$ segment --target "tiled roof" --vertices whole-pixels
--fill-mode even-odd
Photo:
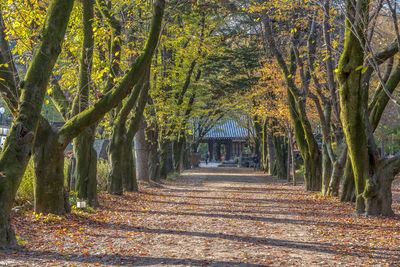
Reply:
[[[220,125],[218,125],[212,128],[203,138],[204,139],[221,139],[236,138],[240,138],[247,137],[249,133],[248,134],[248,129],[241,127],[236,121],[232,120],[227,120],[226,122]]]

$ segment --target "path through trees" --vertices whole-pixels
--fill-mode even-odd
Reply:
[[[271,177],[245,169],[231,168],[203,168],[184,172],[177,181],[166,182],[161,188],[144,188],[140,193],[128,193],[123,196],[99,195],[100,207],[92,213],[74,212],[63,217],[34,215],[29,211],[23,216],[14,216],[13,224],[24,250],[3,252],[0,256],[0,265],[16,265],[33,264],[44,266],[53,264],[67,266],[99,266],[108,265],[131,266],[165,265],[218,266],[313,265],[354,265],[395,264],[400,262],[400,222],[397,217],[390,218],[349,216],[354,210],[352,204],[340,202],[335,198],[322,197],[314,192],[304,192],[303,185],[295,186],[285,184]],[[397,215],[400,208],[400,190],[397,182],[394,188],[394,208]]]

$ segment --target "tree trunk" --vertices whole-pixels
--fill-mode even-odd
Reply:
[[[176,140],[173,140],[172,143],[172,151],[173,167],[174,171],[179,173],[181,170],[181,149],[181,142],[179,141],[179,137],[176,137]]]
[[[285,144],[284,137],[280,136],[274,136],[273,138],[273,142],[276,153],[275,165],[278,179],[287,179],[287,166],[286,164],[287,152]]]
[[[321,191],[322,179],[321,158],[319,149],[314,137],[311,127],[305,114],[305,110],[304,101],[296,102],[294,97],[290,90],[288,90],[288,100],[292,123],[298,148],[300,149],[300,153],[303,159],[304,165],[304,176],[305,186],[307,191]],[[298,112],[299,109],[302,112]]]
[[[322,174],[321,170],[321,166],[320,157],[315,155],[315,151],[314,153],[306,153],[304,160],[304,169],[305,173],[304,178],[305,178],[306,190],[309,191],[320,191],[321,189],[321,174]],[[313,158],[311,156],[316,156]]]
[[[74,154],[73,152],[70,158],[70,161],[68,165],[67,178],[67,186],[68,192],[75,189],[76,179],[76,158]]]
[[[126,136],[123,132],[122,135],[114,129],[114,131],[109,145],[108,154],[110,165],[110,171],[108,181],[108,192],[111,194],[122,195],[124,190],[129,192],[138,191],[138,186],[136,178],[136,172],[134,158],[133,154],[131,141],[127,140]]]
[[[125,158],[126,154],[124,151],[127,145],[126,142],[126,135],[122,132],[118,132],[115,127],[111,138],[108,149],[108,155],[110,168],[110,172],[108,176],[108,191],[110,194],[121,195],[123,194],[123,177],[126,170],[126,164],[127,158]]]
[[[273,137],[272,135],[268,135],[267,137],[268,155],[268,164],[269,162],[268,168],[269,172],[268,173],[272,175],[274,171],[275,167],[275,163],[276,153],[273,143]]]
[[[340,86],[341,117],[348,146],[348,151],[351,161],[355,183],[356,193],[356,209],[357,213],[377,214],[381,209],[379,209],[379,187],[380,179],[379,175],[381,170],[377,168],[379,164],[379,157],[372,132],[372,128],[369,123],[369,118],[367,109],[368,93],[368,86],[363,86],[362,73],[360,66],[364,66],[364,51],[362,45],[365,44],[364,31],[366,26],[365,21],[368,21],[369,0],[358,0],[356,9],[350,2],[346,4],[346,28],[344,49],[338,65],[338,78]]]
[[[137,182],[136,175],[135,161],[132,149],[132,140],[127,140],[127,136],[123,131],[121,135],[121,133],[117,131],[117,128],[115,128],[109,145],[108,154],[110,165],[110,171],[108,180],[108,191],[110,194],[121,195],[123,194],[123,190],[130,192],[138,191],[138,186]]]
[[[40,117],[40,113],[43,102],[46,89],[50,76],[52,70],[60,52],[74,1],[70,0],[54,0],[50,2],[40,40],[36,47],[30,66],[25,76],[24,85],[17,116],[14,121],[4,145],[0,158],[0,172],[3,177],[0,182],[0,247],[5,248],[16,246],[16,239],[10,225],[10,214],[14,199],[22,177],[30,158],[33,139],[36,132]]]
[[[148,162],[149,150],[148,143],[146,139],[145,134],[146,122],[142,119],[139,124],[139,128],[135,136],[135,141],[136,163],[136,167],[137,179],[145,181],[149,181],[149,175]]]
[[[306,107],[306,96],[304,92],[307,88],[307,84],[309,81],[302,78],[302,90],[299,90],[296,85],[294,78],[296,71],[296,66],[300,61],[296,62],[295,50],[291,48],[290,57],[291,65],[289,69],[282,54],[276,44],[274,39],[270,19],[266,12],[264,15],[264,27],[266,40],[270,49],[275,56],[284,76],[286,83],[288,102],[291,120],[293,125],[297,143],[304,161],[305,171],[305,177],[306,190],[313,191],[320,191],[322,182],[321,155],[316,141],[314,136],[310,122],[307,116]]]
[[[263,133],[262,135],[263,129],[262,125],[259,121],[258,115],[253,117],[255,133],[254,138],[254,143],[255,147],[254,151],[258,158],[258,159],[262,159],[262,152],[260,148],[261,148]]]
[[[350,159],[348,157],[347,159],[344,174],[343,180],[343,184],[341,196],[341,202],[354,202],[355,200],[355,185],[353,172]]]
[[[11,227],[10,223],[11,219],[10,214],[11,216],[11,209],[14,202],[14,195],[12,190],[8,190],[5,186],[5,184],[0,184],[0,214],[1,212],[0,221],[0,249],[17,248],[17,242],[16,238],[15,233]]]
[[[173,154],[172,152],[173,157],[174,171],[178,173],[180,173],[184,170],[185,166],[184,157],[186,151],[185,146],[186,145],[184,133],[182,130],[181,134],[176,141],[173,142]]]
[[[289,148],[291,152],[292,173],[293,177],[293,184],[295,187],[297,182],[296,179],[296,166],[294,154],[294,145],[293,138],[291,130],[290,129],[289,135],[290,143],[290,148]]]
[[[288,139],[286,139],[287,143],[287,162],[286,160],[287,166],[287,182],[290,182],[290,177],[291,179],[290,175],[291,171],[290,173],[291,168],[290,170],[291,163],[290,165],[291,159],[291,152],[292,152],[290,148],[290,143],[292,142]],[[290,135],[289,136],[290,138]]]
[[[129,142],[125,147],[124,152],[125,156],[123,160],[125,161],[125,171],[123,175],[123,187],[125,191],[130,192],[137,192],[138,190],[138,186],[136,176],[135,160],[132,148],[131,142]]]
[[[267,131],[268,119],[265,119],[263,124],[262,141],[262,167],[264,171],[264,173],[268,173],[270,172],[269,167],[268,147],[268,136]]]
[[[398,172],[399,160],[400,162],[399,156],[394,158],[380,160],[377,165],[374,173],[375,177],[368,183],[363,193],[363,197],[365,202],[365,213],[368,215],[376,215],[393,216],[394,214],[392,207],[392,183],[394,180],[395,176]]]
[[[94,207],[98,206],[97,187],[97,153],[93,147],[95,139],[95,135],[96,125],[90,127],[78,137],[74,139],[74,149],[76,157],[76,191],[80,200],[86,200],[90,206]]]
[[[299,119],[303,129],[304,137],[306,141],[305,145],[303,148],[303,153],[307,153],[305,161],[305,174],[306,190],[311,191],[320,191],[322,184],[322,165],[321,154],[313,133],[312,129],[307,117],[306,112],[305,103],[302,99],[297,102],[297,111],[298,109],[300,114]]]
[[[152,132],[147,136],[151,136],[150,150],[149,157],[149,175],[151,180],[158,182],[160,181],[160,156],[158,150],[157,134],[153,129]]]
[[[340,157],[336,160],[333,166],[332,176],[331,176],[328,188],[326,195],[331,196],[337,196],[339,195],[339,191],[340,181],[342,180],[344,173],[344,169],[346,164],[347,158],[347,146],[346,146],[341,153]]]
[[[64,151],[63,147],[60,147],[57,141],[57,135],[49,124],[42,119],[35,139],[34,156],[34,161],[36,181],[35,182],[35,199],[34,204],[35,212],[40,213],[65,214],[70,211],[68,202],[66,202],[66,193],[64,189]]]
[[[167,140],[163,140],[160,144],[160,179],[166,179],[168,174],[168,157],[169,143]]]
[[[329,189],[329,184],[331,179],[332,173],[332,163],[328,154],[328,150],[326,146],[327,146],[325,142],[324,141],[322,148],[322,195],[326,196]]]
[[[74,149],[76,157],[76,191],[80,200],[86,200],[90,206],[98,206],[97,191],[97,182],[96,178],[97,174],[97,153],[93,147],[95,139],[96,123],[93,126],[89,127],[82,133],[74,139]],[[89,99],[91,92],[91,75],[94,43],[93,28],[92,26],[94,14],[94,0],[87,0],[82,2],[83,14],[82,20],[83,22],[83,40],[80,61],[79,83],[78,84],[79,89],[78,94],[73,104],[72,110],[74,116],[89,108]]]

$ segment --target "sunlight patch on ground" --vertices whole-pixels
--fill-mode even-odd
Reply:
[[[256,173],[258,172],[250,173],[238,173],[234,175],[231,174],[233,173],[209,173],[201,172],[201,176],[242,176],[251,177],[265,175],[262,173]],[[190,172],[185,172],[180,175],[182,176],[188,176],[196,174],[195,172],[192,172],[188,171]]]

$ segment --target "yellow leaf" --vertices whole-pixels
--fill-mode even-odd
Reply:
[[[363,65],[361,65],[359,66],[355,69],[357,71],[363,69]]]

